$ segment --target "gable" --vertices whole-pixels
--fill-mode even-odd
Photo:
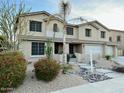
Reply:
[[[110,31],[108,28],[99,22],[97,21],[93,21],[85,23],[79,25],[79,27],[82,26],[89,25],[93,27],[97,30]]]
[[[109,31],[109,28],[108,28],[104,25],[97,21],[95,21],[91,23],[93,25],[97,27],[99,31],[100,30],[104,30]]]

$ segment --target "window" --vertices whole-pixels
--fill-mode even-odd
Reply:
[[[34,42],[32,42],[32,55],[44,55],[44,43]]]
[[[91,29],[85,29],[85,36],[87,37],[91,37]]]
[[[109,41],[112,42],[112,37],[109,37]]]
[[[34,21],[30,21],[30,31],[41,32],[42,30],[41,31],[42,26],[41,28],[42,25],[42,22]]]
[[[73,35],[73,28],[72,27],[68,27],[66,28],[67,32],[67,35]]]
[[[54,24],[53,25],[53,32],[57,32],[58,31],[58,27],[56,23]]]
[[[101,38],[105,38],[105,31],[101,31]]]
[[[121,37],[119,36],[117,36],[117,42],[120,42],[121,41]]]

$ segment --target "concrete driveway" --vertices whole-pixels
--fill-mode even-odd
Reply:
[[[92,83],[88,84],[75,87],[69,88],[54,92],[50,92],[53,93],[124,93],[124,76],[122,77],[109,80],[102,81],[100,82]]]

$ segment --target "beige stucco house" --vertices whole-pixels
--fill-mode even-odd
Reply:
[[[69,24],[67,25],[66,36],[66,54],[75,54],[78,62],[82,62],[84,60],[89,58],[89,55],[92,51],[93,57],[93,59],[98,59],[104,57],[105,55],[109,55],[114,56],[121,55],[123,54],[122,50],[124,49],[123,41],[124,43],[124,32],[122,31],[116,30],[112,30],[108,28],[99,22],[97,21],[91,21],[91,22],[80,24],[75,25],[73,24]],[[26,22],[24,30],[19,37],[21,41],[20,45],[19,46],[20,51],[22,51],[28,61],[35,61],[45,56],[44,48],[46,40],[53,38],[54,34],[55,36],[55,38],[53,46],[54,47],[53,52],[54,50],[54,56],[57,60],[62,61],[63,43],[63,26],[64,28],[63,22],[61,19],[54,17],[48,24],[48,18],[52,15],[44,11],[40,11],[42,12],[34,12],[23,15],[22,18],[24,18]]]

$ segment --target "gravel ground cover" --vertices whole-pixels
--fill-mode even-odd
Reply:
[[[55,80],[52,81],[47,83],[42,81],[39,81],[35,78],[34,71],[31,70],[34,69],[32,64],[29,64],[27,70],[27,75],[25,79],[23,84],[13,91],[9,92],[12,93],[51,93],[49,92],[54,91],[62,89],[71,87],[85,84],[89,83],[87,81],[82,79],[80,76],[76,75],[66,74],[62,74],[60,73]]]

